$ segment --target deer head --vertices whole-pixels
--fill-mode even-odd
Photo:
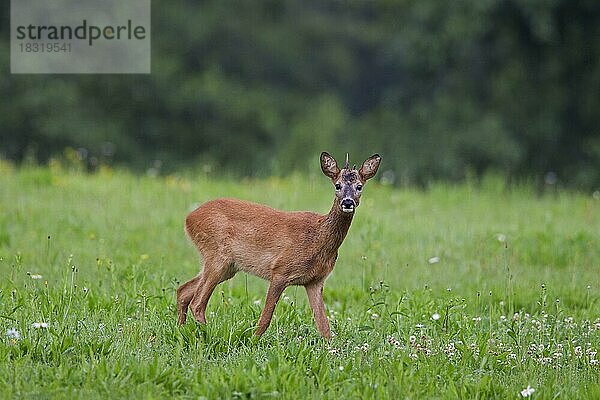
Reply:
[[[381,158],[378,153],[366,159],[358,171],[355,166],[350,170],[348,156],[346,154],[346,159],[343,169],[339,168],[335,159],[326,152],[323,152],[320,157],[321,168],[324,174],[330,178],[335,188],[336,199],[342,212],[349,213],[353,213],[356,207],[358,207],[363,188],[367,180],[373,177],[376,173],[380,164]]]

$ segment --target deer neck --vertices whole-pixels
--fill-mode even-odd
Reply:
[[[336,198],[329,213],[325,215],[323,225],[325,237],[325,242],[323,248],[324,250],[332,253],[337,251],[345,238],[351,224],[354,213],[348,213],[342,212]]]

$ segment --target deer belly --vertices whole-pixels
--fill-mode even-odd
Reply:
[[[262,252],[251,249],[245,249],[245,251],[235,251],[234,262],[237,269],[268,280],[270,279],[273,265],[277,259],[277,255],[267,252],[262,251]]]

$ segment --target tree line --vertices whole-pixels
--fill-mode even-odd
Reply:
[[[159,0],[152,1],[152,73],[148,75],[10,75],[9,7],[0,7],[0,88],[0,156],[19,162],[28,156],[43,162],[69,148],[79,149],[79,156],[91,163],[111,163],[141,169],[159,165],[169,170],[197,164],[222,168],[237,174],[278,174],[313,168],[322,149],[360,161],[376,151],[383,155],[386,178],[398,184],[425,184],[431,180],[458,180],[495,171],[513,179],[534,178],[580,188],[600,187],[600,4],[591,0],[466,0],[446,2],[431,0],[240,1],[225,0],[172,2]]]

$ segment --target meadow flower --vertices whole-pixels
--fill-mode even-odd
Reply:
[[[33,322],[31,326],[36,329],[45,329],[49,327],[48,323],[44,322]]]
[[[11,328],[6,330],[6,336],[10,339],[18,340],[21,336],[19,331],[15,328]]]
[[[43,276],[39,274],[32,274],[31,273],[30,278],[36,280],[42,279]]]
[[[378,319],[379,317],[380,316],[376,313],[372,313],[371,315],[371,319]]]
[[[429,258],[428,261],[429,264],[435,264],[440,262],[440,257],[436,256]]]
[[[505,234],[500,233],[496,235],[496,239],[500,242],[506,242],[506,238],[507,239]]]
[[[388,342],[395,347],[399,348],[400,346],[401,348],[401,344],[399,340],[392,336],[388,336]]]
[[[340,365],[339,368],[338,366],[339,371],[344,371],[344,367]]]
[[[453,358],[455,355],[456,350],[454,342],[449,342],[444,348],[443,350],[444,352],[448,357],[449,358]]]
[[[440,319],[440,315],[439,313],[436,313],[432,314],[431,318],[435,321],[439,320]]]
[[[528,397],[532,395],[535,391],[536,390],[529,385],[528,384],[527,388],[523,389],[520,393],[522,397]]]

